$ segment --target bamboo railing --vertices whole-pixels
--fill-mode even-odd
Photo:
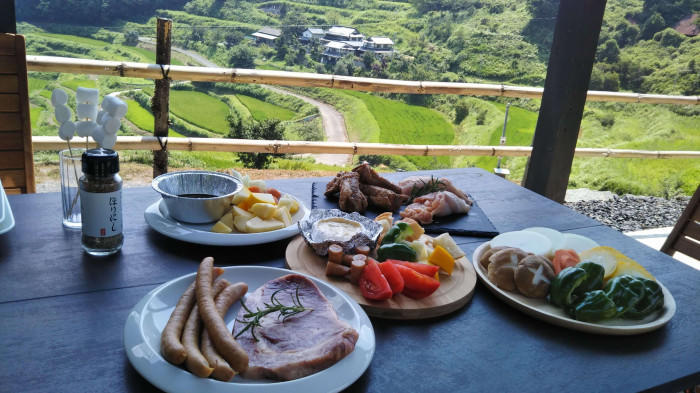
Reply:
[[[499,84],[457,83],[447,82],[411,81],[342,76],[309,73],[248,69],[197,67],[172,65],[162,68],[157,64],[95,60],[42,56],[27,56],[27,67],[29,71],[54,72],[105,75],[154,79],[164,79],[163,70],[167,71],[167,77],[173,80],[183,80],[278,85],[302,87],[321,87],[373,92],[407,93],[412,94],[440,94],[494,96],[522,98],[541,98],[543,89],[538,87],[524,87]],[[700,96],[683,96],[597,91],[588,91],[587,100],[594,101],[658,104],[695,105],[700,104]]]
[[[173,137],[160,139],[167,142],[168,150],[220,152],[254,152],[261,153],[294,154],[310,153],[315,154],[390,155],[438,156],[509,156],[523,157],[531,155],[532,147],[516,146],[433,145],[410,145],[367,143],[317,142],[274,140],[254,140],[219,138],[188,138]],[[641,158],[700,158],[700,151],[658,151],[594,148],[576,148],[575,157]],[[119,136],[114,148],[118,150],[160,150],[159,138],[146,136]],[[65,142],[56,136],[33,136],[32,141],[34,151],[65,149]],[[89,145],[96,148],[94,141],[90,140]]]

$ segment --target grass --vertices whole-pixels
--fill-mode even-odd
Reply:
[[[30,110],[31,127],[34,131],[34,129],[38,129],[39,122],[41,115],[44,110],[44,108],[37,106],[32,106],[31,105]]]
[[[140,129],[152,133],[154,132],[154,118],[152,114],[149,110],[144,108],[137,102],[133,100],[125,100],[128,106],[128,110],[125,116],[127,120],[128,120]],[[171,129],[170,128],[168,135],[172,137],[185,137]]]
[[[260,121],[271,119],[277,119],[283,121],[292,119],[296,114],[291,110],[272,104],[266,102],[253,97],[238,94],[236,97],[248,110],[255,120]]]
[[[236,94],[225,94],[224,97],[228,99],[229,105],[231,106],[232,110],[236,112],[243,122],[249,123],[253,117],[252,116],[249,110],[239,99]]]
[[[194,91],[180,90],[171,90],[170,95],[171,99],[170,106],[172,113],[186,121],[205,129],[221,135],[227,135],[229,127],[226,119],[230,112],[229,107],[223,102],[204,93]]]
[[[66,80],[60,82],[61,85],[66,87],[72,90],[77,91],[77,87],[92,88],[97,88],[97,81],[90,79],[72,79]]]
[[[31,95],[32,92],[44,89],[49,82],[48,80],[28,77],[28,91]]]

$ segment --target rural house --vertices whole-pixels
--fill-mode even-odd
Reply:
[[[371,52],[377,55],[385,56],[389,56],[393,55],[394,51],[394,42],[390,38],[386,37],[371,37],[364,41],[362,47],[358,50],[362,53],[367,52]]]
[[[263,27],[256,32],[252,34],[255,39],[256,44],[260,44],[264,43],[270,45],[272,45],[276,39],[280,37],[282,33],[280,29],[269,27]]]
[[[345,43],[351,46],[356,49],[360,48],[364,39],[364,35],[362,34],[356,29],[348,27],[337,26],[333,26],[325,32],[325,35],[321,42],[327,42],[332,41]]]
[[[344,42],[331,41],[324,44],[324,50],[321,57],[321,62],[325,64],[326,63],[334,63],[340,58],[346,55],[350,54],[354,54],[356,48]]]
[[[305,42],[319,41],[324,37],[326,33],[324,29],[320,28],[307,28],[302,34],[300,41]]]

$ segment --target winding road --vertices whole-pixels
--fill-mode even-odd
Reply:
[[[312,98],[294,93],[288,91],[277,87],[266,85],[259,85],[262,87],[280,94],[290,95],[310,104],[317,107],[322,120],[323,129],[326,136],[326,140],[330,142],[347,142],[349,141],[343,115],[330,105]],[[340,154],[315,154],[311,155],[316,162],[329,165],[344,166],[349,165],[352,161],[352,155]],[[177,47],[172,47],[173,50],[189,57],[206,67],[212,67],[219,68],[219,66],[197,52]],[[150,44],[155,45],[154,40],[144,37],[139,37],[139,41]]]

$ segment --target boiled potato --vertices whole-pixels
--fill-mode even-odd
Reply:
[[[221,221],[218,221],[211,229],[212,232],[221,233],[231,233],[232,229]]]
[[[272,194],[264,193],[252,193],[255,203],[267,203],[275,205],[277,203],[276,202],[273,195]]]
[[[234,217],[234,226],[236,230],[240,232],[245,233],[248,231],[247,227],[247,223],[250,219],[255,218],[255,216],[249,217],[247,217],[242,215],[238,215]]]
[[[284,228],[284,223],[278,220],[274,219],[270,219],[264,220],[259,217],[255,217],[247,221],[247,231],[251,233],[265,232],[270,231],[276,230]]]
[[[292,219],[289,210],[287,206],[282,206],[278,208],[277,208],[275,213],[272,218],[278,219],[276,220],[282,221],[285,226],[286,227],[292,225]]]
[[[240,203],[250,197],[251,193],[246,187],[243,187],[242,190],[235,194],[232,199],[232,204],[236,205]]]
[[[220,222],[226,225],[227,227],[232,228],[234,227],[233,220],[233,216],[231,211],[227,211],[220,219],[219,222]]]
[[[249,208],[249,212],[254,214],[259,217],[265,220],[273,217],[277,210],[277,208],[274,204],[264,203],[256,203]]]
[[[281,196],[280,200],[278,202],[278,206],[288,206],[289,208],[289,214],[293,214],[297,212],[299,208],[299,204],[297,200],[290,196],[285,194]]]
[[[237,206],[234,206],[232,210],[232,214],[234,218],[237,216],[242,216],[247,218],[245,219],[251,219],[256,216],[255,215]]]

